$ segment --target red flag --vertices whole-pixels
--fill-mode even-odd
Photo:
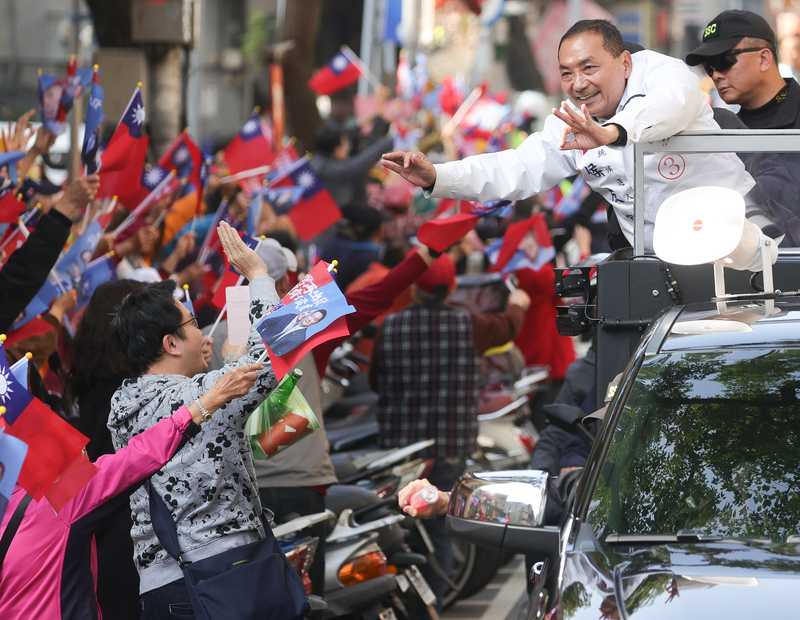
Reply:
[[[311,167],[307,157],[302,157],[293,162],[282,170],[270,183],[270,187],[298,186],[304,189],[303,194],[289,212],[288,215],[302,241],[306,242],[327,229],[338,221],[342,216],[341,212],[330,194]]]
[[[51,324],[39,317],[35,317],[20,327],[12,330],[8,332],[6,341],[4,345],[8,346],[29,338],[45,334],[56,328]]]
[[[7,223],[11,224],[16,223],[21,215],[25,211],[26,203],[21,199],[23,194],[16,194],[10,190],[0,200],[0,223]]]
[[[81,453],[70,463],[59,478],[45,494],[50,504],[57,514],[83,487],[84,487],[99,470],[85,455]]]
[[[178,179],[182,182],[181,197],[196,191],[198,211],[202,200],[202,192],[204,185],[203,178],[205,163],[205,156],[201,150],[184,130],[158,162],[159,167],[169,171],[176,170]]]
[[[231,174],[236,174],[256,168],[271,165],[275,157],[274,148],[264,133],[257,108],[244,124],[239,132],[223,151],[225,161]],[[260,188],[262,176],[258,175],[241,181],[242,188],[249,192]]]
[[[344,51],[339,51],[327,64],[320,69],[308,80],[308,87],[318,95],[327,95],[342,89],[357,82],[361,74],[359,68]]]
[[[460,213],[455,215],[426,222],[420,228],[417,235],[417,240],[436,252],[443,252],[463,237],[475,227],[480,217],[467,213]]]
[[[138,85],[106,149],[101,156],[102,165],[99,171],[101,182],[96,199],[118,196],[122,201],[138,192],[140,188],[140,180],[150,137],[140,135],[145,116],[145,112],[140,90]]]

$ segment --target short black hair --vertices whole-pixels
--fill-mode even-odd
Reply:
[[[564,41],[571,38],[584,33],[591,32],[601,35],[603,39],[603,48],[615,58],[619,57],[625,50],[625,45],[621,33],[614,24],[607,20],[596,19],[594,20],[581,20],[575,23],[562,37],[559,43],[558,50],[559,52]]]
[[[138,375],[142,374],[164,354],[162,342],[165,335],[174,333],[181,339],[185,338],[183,327],[179,327],[182,321],[183,315],[175,302],[174,293],[177,283],[172,279],[148,284],[126,296],[118,308],[112,324],[118,335],[126,361]]]
[[[346,133],[343,127],[337,123],[329,122],[318,127],[315,132],[314,138],[316,151],[321,154],[330,156],[336,147],[340,145],[343,137]]]

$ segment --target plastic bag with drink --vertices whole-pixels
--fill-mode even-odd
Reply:
[[[299,390],[295,389],[302,372],[298,369],[285,376],[263,403],[250,416],[245,427],[255,459],[266,460],[304,438],[319,428],[319,422],[308,403]]]

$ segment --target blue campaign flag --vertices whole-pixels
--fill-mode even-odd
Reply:
[[[492,216],[502,218],[510,216],[513,211],[514,201],[504,200],[500,200],[483,203],[475,202],[469,202],[468,207],[465,212],[478,216],[485,217]]]
[[[399,28],[402,21],[402,12],[403,0],[386,0],[385,19],[384,28],[382,38],[383,42],[393,42],[399,45],[403,43],[400,36]]]
[[[10,366],[10,370],[17,381],[22,385],[29,388],[28,373],[30,359],[26,356],[31,354],[27,354]]]
[[[247,234],[254,237],[258,232],[258,228],[261,218],[263,207],[263,193],[260,191],[255,191],[251,196],[250,202],[247,215]]]
[[[26,155],[23,151],[10,151],[8,152],[0,153],[0,172],[5,167],[7,172],[7,176],[4,175],[0,176],[0,197],[4,196],[10,191],[17,187],[18,181],[16,170],[16,163]]]
[[[102,235],[103,231],[99,222],[94,221],[89,224],[84,232],[73,244],[61,260],[57,263],[56,268],[60,272],[78,276],[82,274],[91,260],[98,243]]]
[[[81,277],[79,285],[77,289],[78,297],[78,302],[75,311],[79,310],[87,305],[97,287],[106,282],[118,279],[113,259],[108,255],[104,255],[88,264]]]
[[[356,310],[347,303],[336,283],[332,281],[269,313],[256,327],[265,343],[276,356],[283,356],[332,325],[338,319]]]
[[[97,82],[93,82],[85,122],[85,126],[84,141],[82,146],[81,157],[82,162],[86,168],[87,174],[91,174],[100,170],[101,162],[99,155],[99,132],[104,116],[102,110],[104,98],[104,90]]]
[[[15,330],[20,328],[32,320],[36,316],[45,312],[49,309],[49,303],[45,303],[37,294],[26,307],[23,311],[22,316],[13,323],[12,329]]]
[[[547,247],[541,246],[534,260],[532,260],[523,250],[517,249],[501,271],[502,275],[523,269],[532,269],[537,271],[550,261],[555,257],[555,248],[552,246]],[[496,263],[502,245],[503,239],[501,238],[486,246],[484,252],[492,265]]]

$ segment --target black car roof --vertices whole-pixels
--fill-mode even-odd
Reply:
[[[712,350],[731,347],[800,347],[800,297],[788,297],[771,302],[765,300],[691,304],[677,309],[677,319],[674,312],[667,312],[660,320],[673,321],[657,350],[663,352],[702,350]]]

